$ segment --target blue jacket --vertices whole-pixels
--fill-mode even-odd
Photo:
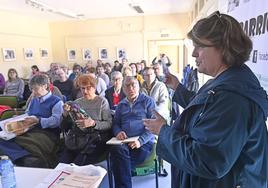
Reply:
[[[267,188],[268,168],[268,135],[265,122],[268,114],[268,101],[267,94],[260,85],[256,77],[250,69],[245,64],[242,67],[230,68],[213,80],[209,81],[200,89],[196,95],[188,91],[181,85],[178,86],[174,98],[181,106],[186,108],[176,121],[174,127],[170,127],[166,126],[162,127],[159,135],[157,147],[157,154],[162,158],[174,165],[179,170],[178,177],[178,187],[189,188],[233,188],[239,185],[243,188]]]
[[[114,136],[116,136],[120,131],[124,131],[127,135],[128,137],[139,136],[139,140],[141,144],[142,145],[150,141],[153,142],[154,140],[154,135],[149,131],[145,129],[142,119],[148,119],[152,118],[152,112],[155,108],[155,104],[153,99],[152,98],[141,93],[140,93],[138,97],[131,107],[130,102],[126,99],[128,98],[123,99],[118,105],[116,109],[115,115],[113,121],[112,128]]]

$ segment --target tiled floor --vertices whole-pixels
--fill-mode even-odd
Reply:
[[[133,184],[133,188],[148,188],[146,187],[154,188],[155,186],[155,175],[153,173],[152,175],[133,177],[132,180]],[[164,162],[164,167],[167,171],[168,172],[168,176],[166,177],[159,177],[159,188],[169,188],[171,187],[170,172],[170,164],[166,162]],[[100,186],[100,188],[109,188],[108,178],[106,174]],[[106,161],[103,162],[96,165],[98,165],[103,167],[106,168]]]

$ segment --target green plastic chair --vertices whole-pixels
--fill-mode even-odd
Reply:
[[[0,120],[4,120],[12,117],[15,115],[20,115],[25,113],[25,111],[24,110],[10,109],[12,110],[7,110],[3,111],[0,117]]]
[[[19,107],[19,103],[16,96],[0,96],[0,105],[4,105],[9,106],[12,108],[17,108]]]

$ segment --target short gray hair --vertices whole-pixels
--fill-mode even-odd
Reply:
[[[139,86],[139,82],[135,76],[126,76],[125,78],[124,76],[123,83],[123,87],[125,87],[127,82],[134,81],[136,82],[137,86]]]
[[[33,85],[40,85],[38,86],[48,85],[49,83],[49,79],[47,75],[43,74],[38,74],[31,78],[29,84],[31,88]]]
[[[123,77],[122,73],[118,71],[115,71],[111,73],[111,80],[115,79],[113,78],[117,76]]]

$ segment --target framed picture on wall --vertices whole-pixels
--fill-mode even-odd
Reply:
[[[107,48],[99,48],[99,59],[103,59],[101,60],[106,59],[108,58],[108,52]]]
[[[15,49],[13,48],[4,48],[2,49],[3,55],[3,60],[6,61],[15,61],[16,60]]]
[[[24,56],[26,60],[30,60],[33,59],[33,49],[31,48],[24,48]]]
[[[76,50],[74,49],[67,49],[67,56],[69,61],[75,60],[76,58]]]
[[[82,49],[82,52],[83,60],[91,60],[92,56],[91,50],[86,48]]]
[[[124,48],[117,48],[116,52],[117,50],[117,56],[116,56],[118,60],[123,60],[121,59],[126,58],[126,52]]]
[[[48,58],[48,49],[44,48],[40,48],[40,57],[43,58]]]

